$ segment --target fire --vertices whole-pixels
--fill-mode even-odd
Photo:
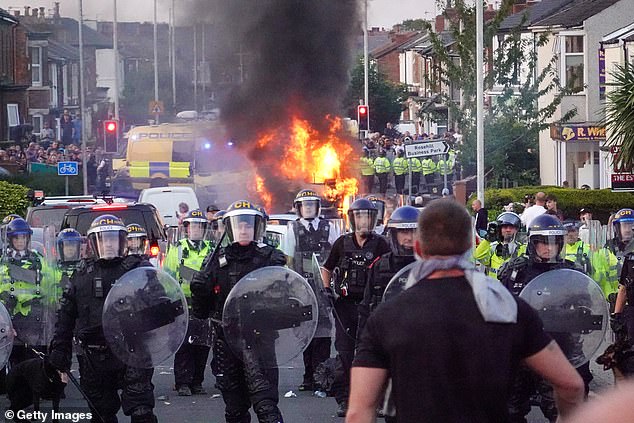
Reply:
[[[263,178],[256,174],[255,178],[256,182],[256,191],[259,195],[263,203],[265,210],[270,210],[272,203],[272,196],[265,186],[265,182]]]
[[[266,157],[276,156],[275,162],[269,164],[274,170],[275,181],[256,176],[257,191],[268,210],[273,201],[272,192],[279,192],[279,187],[275,185],[281,181],[289,181],[288,189],[301,189],[307,184],[324,184],[323,195],[326,199],[336,202],[340,208],[346,209],[344,200],[356,194],[358,190],[358,181],[352,175],[352,171],[345,166],[354,162],[353,148],[348,141],[340,136],[342,125],[341,119],[326,117],[328,129],[322,133],[313,127],[309,122],[298,117],[293,117],[288,128],[269,131],[261,135],[256,142],[256,149],[252,153],[252,158],[259,162]]]

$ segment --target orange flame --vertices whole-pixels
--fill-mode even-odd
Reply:
[[[345,166],[353,162],[353,149],[349,144],[347,140],[338,136],[342,128],[341,119],[337,118],[326,117],[329,124],[327,132],[323,134],[311,126],[309,122],[294,116],[285,135],[282,130],[270,131],[261,135],[256,144],[256,151],[252,155],[256,160],[266,157],[270,157],[271,152],[278,153],[274,166],[276,174],[295,184],[294,188],[301,187],[307,183],[314,184],[324,184],[323,194],[326,199],[337,202],[340,208],[344,207],[345,199],[356,194],[358,190],[358,183],[356,179],[351,177],[352,171]],[[268,209],[273,201],[270,189],[263,178],[256,176],[256,186],[262,200]]]
[[[264,205],[265,210],[270,210],[272,203],[272,196],[268,190],[266,189],[264,179],[260,176],[256,174],[255,178],[256,182],[256,191],[260,196]]]

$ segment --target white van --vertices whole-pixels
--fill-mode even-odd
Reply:
[[[181,186],[174,186],[172,187],[166,187],[150,188],[142,190],[139,197],[139,202],[145,203],[149,203],[155,206],[161,215],[164,223],[170,226],[178,226],[178,207],[180,203],[186,203],[190,211],[200,208],[199,203],[196,195],[194,191],[191,187]]]

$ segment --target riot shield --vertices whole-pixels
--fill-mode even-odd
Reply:
[[[329,299],[325,294],[323,280],[321,274],[321,268],[319,260],[316,254],[312,254],[312,270],[313,278],[309,281],[316,297],[318,309],[317,326],[314,337],[331,337],[334,326],[334,320],[332,311],[333,305]]]
[[[316,331],[318,311],[317,300],[309,283],[297,273],[285,267],[272,266],[257,269],[243,277],[231,290],[224,306],[222,324],[225,338],[228,344],[237,357],[246,362],[255,363],[264,368],[275,368],[285,364],[303,352],[312,339]]]
[[[534,279],[521,291],[520,296],[535,309],[542,320],[545,331],[549,333],[558,344],[572,365],[577,368],[589,361],[599,348],[603,340],[607,326],[609,316],[607,303],[599,286],[588,276],[580,272],[569,269],[559,269],[543,273]]]
[[[607,226],[605,225],[602,226],[600,221],[596,220],[590,220],[587,225],[587,232],[588,230],[587,238],[587,242],[589,246],[592,251],[596,251],[604,247],[607,241]]]
[[[12,324],[11,318],[7,310],[1,302],[0,305],[0,368],[3,368],[8,362],[12,349],[14,338],[14,330]]]
[[[388,301],[407,289],[405,287],[411,270],[417,262],[415,261],[400,269],[401,270],[394,275],[388,284],[383,295],[383,301]]]
[[[56,297],[52,296],[54,286],[53,277],[50,271],[44,272],[38,267],[44,264],[35,262],[40,260],[38,256],[33,255],[30,262],[7,259],[0,266],[2,270],[2,289],[0,293],[0,299],[11,317],[13,327],[22,342],[32,346],[41,346],[48,345],[53,334],[55,318]]]
[[[102,317],[104,336],[111,350],[123,362],[135,368],[152,368],[170,358],[178,349],[184,340],[187,332],[188,314],[186,299],[177,281],[164,271],[149,266],[136,268],[125,273],[111,288],[104,304]]]
[[[56,264],[56,263],[59,258],[59,252],[57,252],[56,243],[56,235],[54,226],[49,225],[42,228],[42,242],[44,250],[43,255],[48,264],[52,266]]]
[[[192,345],[198,345],[212,347],[215,336],[214,327],[212,324],[211,318],[203,319],[196,318],[192,315],[189,315],[189,320],[187,330],[186,342]]]

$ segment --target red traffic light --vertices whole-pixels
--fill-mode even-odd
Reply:
[[[114,121],[106,121],[105,124],[105,130],[108,132],[116,132],[117,128],[117,123]]]
[[[366,116],[368,111],[368,107],[364,105],[359,105],[358,108],[358,112],[360,116]]]

